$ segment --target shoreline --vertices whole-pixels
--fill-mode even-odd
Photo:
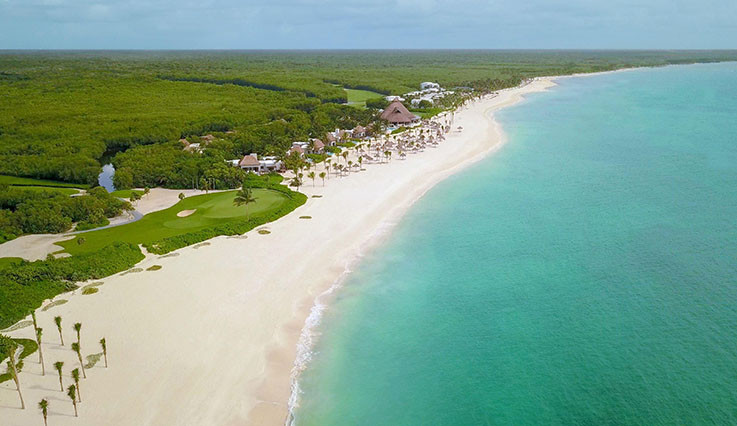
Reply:
[[[377,249],[387,237],[393,228],[397,226],[407,211],[438,183],[493,154],[504,146],[507,141],[501,125],[494,119],[494,113],[523,101],[525,95],[547,90],[557,85],[554,81],[558,76],[533,78],[516,87],[499,91],[500,95],[507,95],[511,98],[488,97],[473,102],[472,107],[481,107],[483,119],[488,122],[486,137],[488,144],[480,143],[474,155],[461,161],[446,169],[440,171],[428,179],[424,179],[423,185],[418,192],[399,205],[380,222],[376,225],[376,229],[364,242],[351,259],[346,259],[344,271],[335,279],[331,286],[315,297],[307,313],[295,347],[295,354],[290,374],[290,393],[287,405],[287,410],[283,423],[287,426],[294,425],[294,410],[299,406],[298,401],[300,392],[299,377],[308,366],[311,359],[312,350],[318,338],[316,334],[324,311],[329,308],[330,301],[321,302],[323,298],[331,299],[336,296],[335,292],[341,289],[351,273],[369,251]],[[284,366],[280,366],[280,370],[267,373],[265,384],[284,374]],[[461,113],[471,108],[467,106],[456,112]],[[257,421],[268,420],[257,415]],[[265,390],[261,396],[267,397],[269,393]],[[271,418],[264,424],[271,424]],[[482,105],[487,102],[491,105]],[[257,422],[252,424],[262,424]]]
[[[322,294],[339,285],[366,251],[377,247],[411,206],[437,183],[501,148],[506,140],[493,112],[519,102],[527,94],[548,89],[555,77],[543,77],[517,88],[501,90],[498,96],[478,100],[456,112],[453,127],[464,126],[463,132],[452,131],[438,147],[386,163],[365,165],[365,170],[344,177],[330,176],[324,185],[307,183],[300,190],[310,197],[306,204],[276,221],[258,228],[271,230],[269,235],[260,235],[256,229],[238,237],[218,237],[161,257],[148,254],[137,266],[141,272],[108,276],[95,295],[63,294],[55,297],[69,302],[38,313],[39,326],[45,329],[43,349],[47,367],[56,360],[64,360],[71,370],[77,363],[75,354],[58,344],[52,317],[59,314],[65,319],[65,340],[74,341],[70,324],[83,322],[83,341],[94,342],[104,336],[108,340],[110,368],[93,367],[84,383],[85,402],[80,405],[80,418],[68,417],[71,406],[58,389],[58,376],[40,376],[40,366],[32,355],[20,377],[25,398],[31,403],[47,396],[52,402],[49,419],[56,425],[137,424],[283,424],[288,417],[290,396],[300,369],[295,367],[301,335],[312,333],[306,322]],[[0,385],[0,411],[12,424],[38,421],[35,409],[17,410],[15,389],[7,382]],[[32,330],[28,327],[9,333],[14,337],[31,337]],[[90,342],[83,349],[84,356],[100,350]],[[162,266],[158,271],[145,271],[152,265]]]

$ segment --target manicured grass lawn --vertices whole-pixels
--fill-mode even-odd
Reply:
[[[68,253],[74,255],[98,250],[116,241],[128,242],[137,244],[148,243],[162,239],[200,230],[212,226],[242,219],[246,216],[246,208],[242,206],[234,206],[233,201],[236,191],[228,191],[185,198],[173,207],[146,215],[141,220],[126,225],[80,234],[74,239],[60,243]],[[254,189],[253,192],[256,202],[249,205],[247,209],[249,215],[269,212],[277,209],[289,199],[279,192],[266,189]],[[196,210],[193,214],[185,217],[177,217],[182,210]],[[81,237],[86,241],[82,244],[78,244],[77,239]]]
[[[369,99],[385,96],[380,93],[370,91],[362,90],[350,89],[344,88],[347,94],[347,99],[349,104],[353,106],[361,107],[365,107],[365,101]]]
[[[143,191],[138,190],[126,189],[124,190],[117,190],[110,193],[112,195],[116,197],[121,198],[128,200],[129,200],[133,192],[140,194],[138,195],[143,195]]]
[[[32,186],[49,187],[72,188],[80,188],[84,189],[89,188],[89,185],[71,183],[49,180],[38,179],[19,177],[4,175],[0,175],[0,184],[5,184],[19,186]]]

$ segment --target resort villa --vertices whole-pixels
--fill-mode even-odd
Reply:
[[[269,157],[269,156],[259,159],[257,154],[253,153],[243,157],[238,164],[238,167],[244,170],[256,173],[266,173],[275,171],[279,171],[282,167],[282,162],[275,157]]]
[[[381,114],[381,119],[388,121],[391,124],[396,126],[401,125],[405,126],[419,122],[420,117],[410,112],[399,100],[395,100],[388,105]]]

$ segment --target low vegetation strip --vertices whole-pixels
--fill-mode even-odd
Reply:
[[[0,185],[5,184],[13,186],[30,186],[43,187],[66,188],[75,188],[84,189],[89,188],[89,185],[83,184],[72,183],[50,180],[29,178],[4,175],[0,175]]]
[[[98,251],[71,257],[23,263],[14,267],[0,271],[0,304],[0,328],[5,328],[26,316],[29,312],[39,307],[43,301],[63,292],[77,289],[76,282],[102,278],[130,268],[145,257],[135,244],[116,242]]]

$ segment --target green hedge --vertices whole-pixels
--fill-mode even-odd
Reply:
[[[275,220],[289,213],[306,202],[307,198],[303,193],[295,192],[284,186],[272,182],[261,185],[260,187],[280,192],[286,195],[288,199],[278,210],[263,214],[255,214],[248,218],[241,221],[210,227],[199,231],[162,239],[144,245],[149,252],[156,254],[163,254],[219,236],[224,235],[240,235],[245,233],[256,227]]]
[[[0,302],[0,328],[6,328],[26,316],[30,311],[38,308],[45,299],[51,298],[60,293],[77,288],[75,282],[102,278],[130,268],[142,260],[144,256],[138,247],[132,244],[118,242],[96,252],[71,257],[23,263],[14,267],[0,270]]]

